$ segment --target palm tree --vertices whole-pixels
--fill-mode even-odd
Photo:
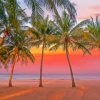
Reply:
[[[4,33],[3,34],[3,37],[0,37],[0,45],[2,45],[4,41],[4,40],[12,30],[16,30],[16,31],[20,30],[20,29],[22,25],[24,21],[25,23],[26,16],[25,18],[26,15],[24,11],[20,6],[17,1],[18,0],[0,0],[0,34]]]
[[[34,64],[34,59],[33,55],[30,51],[31,44],[32,42],[30,38],[28,37],[27,36],[22,30],[21,32],[16,34],[17,33],[14,33],[10,34],[9,38],[7,39],[5,43],[7,48],[9,48],[8,53],[8,57],[5,63],[5,67],[9,62],[11,64],[12,68],[10,73],[9,82],[9,87],[12,87],[12,77],[14,70],[14,69],[16,62],[21,60],[23,63],[28,61],[29,58]]]
[[[43,87],[42,78],[43,68],[44,54],[44,49],[49,45],[47,44],[49,35],[53,35],[51,34],[56,30],[54,26],[53,27],[53,22],[49,20],[48,16],[45,18],[44,18],[37,16],[38,17],[34,20],[33,18],[33,22],[32,20],[31,25],[34,27],[31,28],[31,32],[33,32],[33,34],[38,35],[36,36],[40,38],[38,39],[36,39],[35,44],[39,46],[39,45],[42,46],[42,53],[41,57],[40,72],[40,76],[39,87]]]
[[[88,23],[88,24],[85,30],[86,30],[87,34],[86,36],[88,37],[87,41],[91,42],[89,43],[90,45],[90,49],[96,48],[100,48],[100,21],[97,15],[96,18],[96,19],[91,18],[90,23]]]
[[[76,86],[73,73],[72,68],[72,67],[69,56],[69,48],[73,48],[73,50],[76,50],[78,47],[78,49],[82,49],[84,52],[88,52],[89,53],[88,49],[84,46],[87,45],[87,42],[83,41],[82,38],[83,30],[81,29],[82,25],[83,25],[89,22],[89,20],[86,20],[81,22],[75,26],[75,22],[73,22],[73,21],[69,15],[67,14],[65,10],[64,10],[62,18],[61,16],[61,21],[60,23],[57,19],[57,15],[55,19],[57,20],[56,21],[55,26],[59,28],[58,29],[56,34],[55,34],[57,38],[58,36],[58,42],[57,39],[54,43],[50,43],[54,45],[51,45],[50,50],[56,50],[58,47],[63,46],[63,48],[66,52],[66,58],[68,62],[69,67],[71,75],[72,83],[72,87],[76,87]]]

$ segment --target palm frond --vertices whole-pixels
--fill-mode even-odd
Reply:
[[[83,21],[78,24],[73,28],[70,30],[69,34],[72,34],[73,32],[74,31],[78,28],[80,28],[89,24],[91,22],[89,21],[91,20],[87,19]]]
[[[32,9],[32,16],[38,16],[43,17],[41,16],[45,13],[44,12],[41,7],[39,2],[36,0],[24,0],[24,1],[28,7]]]

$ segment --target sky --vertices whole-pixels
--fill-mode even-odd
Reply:
[[[83,20],[87,18],[93,17],[97,15],[100,15],[100,0],[70,0],[76,4],[76,6],[75,6],[77,10],[77,16],[78,20]]]
[[[69,0],[76,5],[75,6],[75,7],[77,11],[77,20],[80,21],[81,21],[88,18],[93,17],[97,15],[100,15],[100,0]],[[27,8],[23,2],[23,0],[19,1],[21,0],[18,0],[22,7],[26,9],[27,15],[30,16],[31,14],[31,10]],[[45,10],[45,14],[50,16],[51,17],[52,17],[51,14],[52,16],[51,12]],[[61,11],[61,9],[57,9],[59,10],[60,13]]]
[[[70,58],[72,65],[74,73],[100,73],[100,51],[98,50],[96,50],[92,51],[92,55],[87,55],[83,56],[82,52],[78,51],[73,53],[70,49]],[[69,71],[68,64],[66,59],[65,52],[61,50],[56,51],[58,52],[53,52],[45,51],[44,62],[43,73],[50,73],[48,74],[57,73],[65,74],[67,73],[68,75]],[[95,16],[100,14],[100,0],[70,0],[75,3],[75,6],[77,10],[77,19],[78,21],[82,21],[83,20],[92,17],[90,16],[95,17]],[[16,63],[16,64],[15,68],[14,73],[39,73],[40,64],[41,54],[41,49],[38,49],[38,50],[34,48],[32,48],[31,51],[35,57],[35,62],[33,65],[30,61],[26,64],[25,65],[21,64],[21,62]],[[8,70],[0,69],[0,73],[9,73],[11,69],[10,67]],[[28,8],[26,11],[29,16],[31,13],[31,12]],[[51,13],[46,11],[47,14],[51,15]],[[25,8],[24,4],[23,7]]]

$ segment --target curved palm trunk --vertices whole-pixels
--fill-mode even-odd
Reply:
[[[4,38],[5,39],[8,33],[7,31],[4,31],[4,35],[3,38],[0,39],[0,44],[1,46],[4,42]]]
[[[42,80],[42,74],[43,68],[43,64],[44,52],[45,44],[45,40],[44,38],[42,49],[42,54],[41,59],[40,72],[40,78],[39,87],[43,87]]]
[[[65,41],[66,49],[66,57],[69,65],[70,71],[72,82],[72,87],[76,87],[75,80],[74,82],[74,77],[71,64],[69,57],[68,46],[67,48],[67,43]]]
[[[16,57],[15,57],[13,62],[11,71],[9,79],[9,87],[12,87],[12,77],[15,65],[16,61]]]
[[[2,45],[4,41],[5,37],[1,38],[0,39],[0,45]]]

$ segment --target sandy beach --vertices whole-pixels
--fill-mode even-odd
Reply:
[[[14,87],[10,88],[7,85],[8,81],[6,81],[0,80],[0,100],[100,100],[100,80],[76,80],[77,88],[72,88],[71,85],[71,81],[69,80],[44,80],[44,86],[43,88],[39,88],[38,85],[38,80],[14,80],[13,83]]]

